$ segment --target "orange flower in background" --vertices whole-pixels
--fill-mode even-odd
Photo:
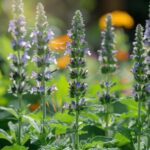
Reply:
[[[66,46],[67,42],[71,42],[71,40],[68,35],[63,35],[58,37],[57,37],[52,40],[50,40],[48,46],[49,44],[49,48],[51,48],[53,50],[60,52],[65,50],[66,48]]]
[[[118,50],[116,54],[116,56],[117,60],[122,61],[124,61],[128,59],[129,57],[129,55],[127,51],[119,50]]]
[[[128,29],[132,28],[134,25],[134,20],[127,12],[123,11],[115,10],[117,11],[113,11],[109,13],[112,15],[112,22],[113,26],[120,27],[124,27]],[[102,16],[99,20],[99,25],[101,29],[104,29],[106,26],[106,20],[105,22],[106,16],[109,14],[106,14]]]
[[[40,103],[38,102],[34,103],[29,106],[30,111],[34,111],[40,107]]]
[[[57,66],[61,69],[63,69],[69,64],[70,60],[70,56],[69,55],[65,55],[57,59]]]

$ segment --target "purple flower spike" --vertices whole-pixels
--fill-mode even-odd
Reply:
[[[42,60],[37,56],[33,56],[32,61],[33,62],[40,62]]]
[[[70,31],[69,29],[67,34],[70,38],[72,35],[72,34],[71,30]]]
[[[71,52],[71,49],[68,47],[65,52],[64,55],[68,55],[69,54],[70,56]]]
[[[16,26],[15,20],[11,20],[9,24],[8,31],[9,32],[15,32]]]
[[[40,86],[38,90],[40,93],[44,93],[45,91],[45,87],[41,86],[41,88]]]
[[[51,92],[56,91],[58,90],[56,86],[54,85],[52,86],[51,87]]]
[[[54,33],[50,28],[47,33],[46,41],[48,41],[52,39],[54,35]]]
[[[10,59],[14,61],[15,63],[17,60],[17,56],[15,54],[11,54],[8,56],[8,60],[10,60]]]
[[[64,109],[69,109],[70,106],[69,103],[64,103],[63,108]]]
[[[31,94],[34,93],[38,92],[37,91],[37,87],[32,87],[31,92]]]
[[[25,21],[25,17],[23,16],[19,16],[18,20],[16,21],[18,21],[18,25],[21,26],[25,26],[26,22]]]
[[[44,75],[46,79],[50,79],[52,77],[51,72],[52,71],[46,71],[45,70]]]
[[[81,87],[81,83],[79,82],[78,83],[77,81],[76,86],[78,89]]]
[[[149,94],[150,92],[150,84],[147,84],[145,88],[145,89]]]
[[[76,109],[77,105],[76,107],[76,102],[74,101],[72,101],[71,104],[72,109]]]
[[[150,19],[148,20],[146,20],[146,28],[145,26],[146,29],[144,35],[144,43],[146,46],[150,46]]]
[[[25,51],[23,55],[22,54],[22,58],[21,58],[23,63],[26,64],[27,60],[31,58],[30,57],[26,51]]]
[[[37,78],[38,74],[37,73],[33,71],[31,77],[35,79]]]

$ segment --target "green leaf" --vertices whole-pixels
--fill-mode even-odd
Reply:
[[[138,102],[137,102],[133,99],[124,99],[126,100],[122,100],[119,102],[123,104],[127,106],[125,107],[127,107],[129,111],[134,112],[134,111],[137,112],[138,108]],[[145,112],[144,108],[142,108],[142,111]]]
[[[18,119],[19,117],[17,113],[14,109],[10,108],[2,107],[1,105],[0,109],[4,111],[6,111],[11,114],[16,118]]]
[[[56,135],[65,134],[66,133],[67,127],[65,125],[59,124],[51,124],[51,128],[55,128],[55,133]]]
[[[60,121],[63,122],[68,123],[66,124],[71,124],[73,122],[74,118],[74,117],[66,113],[58,113],[60,112],[56,113],[54,117],[55,119]]]
[[[40,133],[40,129],[38,125],[34,119],[26,115],[23,115],[23,119],[28,122],[29,122],[32,127],[39,133]]]
[[[1,129],[0,130],[0,139],[4,139],[10,142],[11,144],[12,142],[12,137],[10,135],[9,136],[7,132]]]
[[[127,144],[130,143],[130,140],[125,136],[118,132],[118,133],[115,134],[115,139],[117,140],[117,144],[119,147]]]
[[[27,150],[29,149],[23,146],[21,146],[14,144],[16,145],[10,146],[6,146],[1,150]]]

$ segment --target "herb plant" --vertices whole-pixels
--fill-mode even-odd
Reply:
[[[116,60],[116,53],[115,30],[113,26],[111,14],[107,15],[106,20],[106,28],[101,32],[100,43],[100,50],[98,51],[99,65],[95,73],[89,66],[92,64],[91,57],[96,65],[98,61],[96,57],[85,55],[90,54],[86,39],[86,34],[85,27],[81,11],[76,10],[72,20],[71,28],[68,32],[67,37],[69,40],[67,43],[65,54],[70,61],[66,68],[69,72],[61,71],[56,69],[57,59],[55,53],[48,44],[54,37],[54,34],[51,28],[49,28],[48,20],[42,3],[38,3],[36,9],[36,22],[29,37],[30,29],[27,28],[24,13],[22,0],[13,0],[13,12],[14,16],[9,25],[8,31],[11,35],[12,40],[11,45],[14,52],[7,57],[11,60],[10,67],[10,75],[11,85],[9,89],[9,93],[18,99],[17,104],[10,107],[4,107],[0,106],[0,113],[5,114],[5,120],[7,125],[4,129],[0,129],[0,149],[5,150],[95,150],[150,150],[150,14],[146,24],[145,29],[139,24],[136,28],[131,59],[133,63],[131,74],[133,75],[133,95],[127,95],[121,90],[122,86],[117,78],[120,65]],[[28,108],[26,97],[31,100],[34,98],[39,100],[39,108],[31,112]],[[61,103],[57,111],[56,104],[55,100]],[[90,81],[93,74],[95,74],[96,79]],[[99,92],[97,101],[96,93],[99,89]],[[55,85],[58,85],[58,91],[52,94],[57,89]],[[31,67],[33,72],[30,74]],[[100,74],[97,74],[100,69]],[[53,113],[48,113],[53,110]],[[53,74],[55,71],[55,77]],[[32,68],[33,63],[34,68]]]

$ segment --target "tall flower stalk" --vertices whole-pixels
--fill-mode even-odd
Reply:
[[[55,60],[54,53],[49,49],[48,45],[48,41],[53,38],[53,34],[54,34],[50,28],[49,30],[49,27],[46,15],[45,14],[44,6],[40,3],[38,3],[37,8],[36,7],[37,11],[36,22],[34,31],[31,34],[32,42],[32,46],[35,50],[34,51],[34,57],[33,55],[32,61],[36,63],[38,70],[37,72],[33,71],[32,73],[32,77],[36,82],[36,86],[34,87],[32,87],[32,93],[40,94],[40,96],[42,107],[42,123],[41,130],[43,134],[45,132],[46,118],[46,97],[52,93],[57,88],[53,85],[54,86],[47,86],[46,83],[52,78],[52,74],[53,72],[51,67],[55,62],[56,64],[56,58]]]
[[[148,69],[147,74],[147,82],[145,86],[145,88],[147,95],[147,101],[145,105],[146,105],[147,115],[147,129],[149,129],[150,128],[150,4],[149,6],[149,19],[145,21],[147,22],[146,23],[144,35],[144,44],[146,51],[146,57],[147,71]],[[147,150],[149,149],[150,145],[150,136],[148,133],[147,135]]]
[[[68,36],[70,37],[71,41],[71,43],[68,43],[67,48],[67,49],[70,53],[71,57],[71,61],[69,65],[70,75],[71,80],[70,83],[70,97],[75,100],[73,101],[72,102],[70,108],[74,110],[75,112],[75,123],[74,148],[75,150],[79,150],[79,124],[80,112],[85,102],[85,98],[84,98],[86,91],[87,85],[84,81],[84,79],[86,79],[87,74],[87,70],[84,68],[86,67],[85,56],[86,53],[89,53],[85,39],[85,29],[81,12],[78,9],[75,13],[75,14],[72,21],[72,27],[70,31],[69,29]]]
[[[135,96],[135,100],[138,101],[138,120],[137,124],[138,126],[137,143],[137,149],[140,150],[141,150],[141,138],[143,125],[142,120],[142,112],[141,110],[143,105],[146,100],[146,92],[145,87],[147,80],[147,65],[145,59],[146,61],[146,51],[144,47],[143,31],[143,27],[140,25],[138,25],[136,29],[135,38],[133,53],[134,65],[132,70],[134,77],[136,83],[135,84],[134,88]]]
[[[14,54],[10,54],[8,58],[12,60],[11,67],[11,71],[10,76],[12,83],[11,88],[10,86],[9,92],[11,93],[18,98],[18,121],[18,130],[17,141],[19,145],[21,145],[22,129],[22,111],[23,107],[22,104],[23,96],[27,91],[27,77],[25,68],[26,68],[27,59],[29,59],[27,52],[30,47],[29,42],[28,42],[25,40],[26,36],[26,29],[25,24],[26,26],[25,18],[23,12],[23,4],[22,0],[14,0],[12,5],[13,9],[14,16],[13,20],[11,20],[9,25],[8,32],[10,32],[12,36],[12,47],[14,51]]]
[[[106,19],[106,28],[101,34],[101,40],[99,54],[99,60],[101,63],[101,73],[105,75],[106,79],[101,85],[102,90],[103,88],[103,93],[99,95],[100,101],[104,106],[105,116],[104,118],[105,122],[105,135],[108,136],[109,125],[110,115],[110,111],[111,103],[113,102],[114,98],[114,97],[112,94],[111,96],[110,89],[113,85],[114,87],[114,83],[111,82],[109,78],[110,78],[111,74],[115,72],[116,70],[116,59],[114,58],[115,48],[115,40],[114,29],[112,26],[112,20],[110,15],[108,15]]]

